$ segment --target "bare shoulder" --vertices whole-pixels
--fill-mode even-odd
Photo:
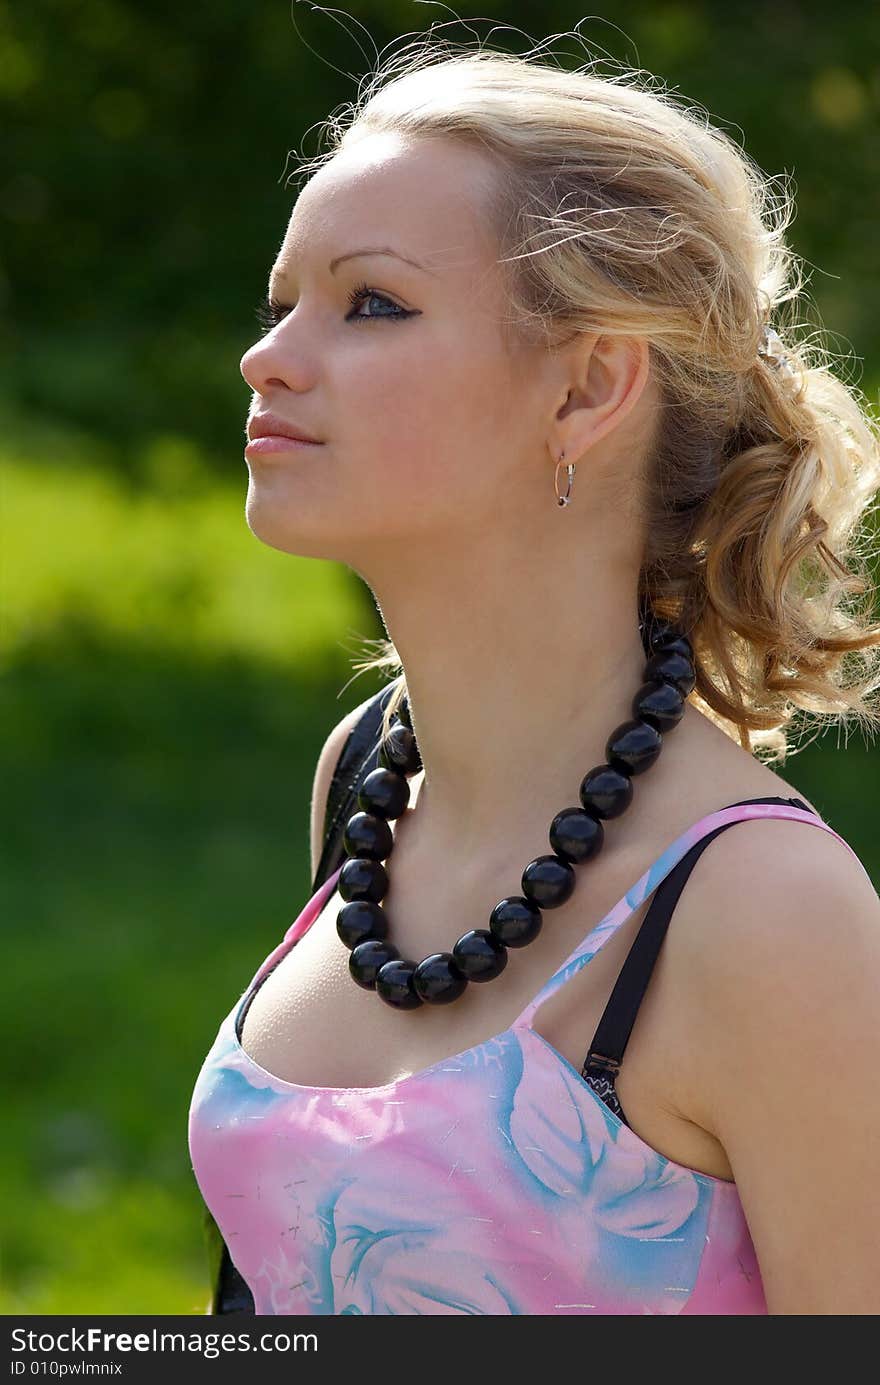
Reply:
[[[690,1034],[700,1036],[685,1052],[676,1098],[681,1111],[719,1141],[730,1163],[758,1255],[771,1313],[880,1312],[880,1208],[874,1195],[880,1115],[876,1078],[880,1057],[877,996],[880,991],[880,899],[865,868],[848,846],[820,826],[803,821],[765,818],[740,822],[714,839],[698,861],[679,902],[668,941],[675,950],[676,997]]]
[[[707,967],[718,979],[759,964],[773,975],[779,969],[797,968],[799,958],[830,945],[837,950],[853,949],[880,936],[880,898],[864,865],[848,844],[819,825],[802,819],[764,818],[740,821],[714,839],[701,856],[676,909],[676,928],[683,955],[697,971]]]
[[[763,818],[739,821],[713,839],[700,856],[677,903],[666,943],[675,981],[675,1004],[686,1033],[704,1036],[699,1043],[689,1045],[678,1070],[676,1101],[684,1113],[722,1141],[720,1097],[730,1092],[730,1084],[719,1083],[719,1072],[731,1064],[740,1072],[747,1053],[753,1063],[781,1066],[781,1056],[772,1050],[787,1037],[796,1043],[801,1032],[833,1043],[835,1022],[845,1023],[848,992],[859,991],[873,1012],[880,983],[880,899],[864,866],[848,845],[818,824],[801,819]],[[805,1058],[809,1044],[802,1042],[799,1053]]]

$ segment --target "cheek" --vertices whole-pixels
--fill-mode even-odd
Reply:
[[[348,460],[362,472],[356,484],[365,479],[381,486],[418,487],[422,506],[430,500],[435,517],[447,510],[459,511],[463,501],[476,501],[480,491],[490,492],[496,460],[508,456],[516,433],[516,403],[508,376],[499,366],[497,342],[468,343],[463,332],[447,340],[420,335],[416,346],[403,341],[368,371],[353,372],[351,389],[345,391],[345,448]]]

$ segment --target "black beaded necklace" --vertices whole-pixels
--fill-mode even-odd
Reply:
[[[576,883],[573,866],[596,858],[604,843],[603,821],[622,815],[633,798],[632,777],[650,768],[662,749],[662,733],[674,729],[683,716],[685,702],[696,683],[691,642],[677,626],[657,621],[651,613],[640,622],[644,644],[650,655],[631,707],[633,718],[617,726],[606,743],[606,761],[588,771],[579,788],[581,807],[566,807],[556,814],[548,829],[552,853],[538,856],[525,867],[521,879],[522,895],[506,896],[492,909],[488,928],[465,931],[449,952],[435,952],[418,962],[405,959],[388,939],[388,920],[380,902],[388,892],[389,878],[383,863],[392,853],[394,840],[388,823],[403,814],[411,797],[407,779],[423,767],[405,698],[378,752],[379,766],[367,775],[357,797],[360,810],[349,819],[343,835],[344,860],[336,887],[346,903],[338,913],[336,925],[339,937],[350,950],[349,969],[354,981],[396,1009],[409,1010],[424,1003],[446,1004],[460,997],[469,983],[492,980],[506,968],[509,948],[526,947],[542,929],[542,909],[559,907],[569,899]]]

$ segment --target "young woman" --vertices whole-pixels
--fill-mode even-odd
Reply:
[[[877,723],[871,704],[880,638],[854,536],[880,483],[880,449],[866,410],[810,347],[783,344],[769,323],[793,292],[784,230],[789,209],[727,135],[660,90],[492,52],[427,53],[373,88],[309,171],[270,276],[265,333],[240,363],[250,389],[247,524],[274,549],[347,563],[371,588],[392,641],[373,667],[396,665],[400,676],[332,730],[317,766],[313,802],[314,895],[223,1022],[193,1092],[189,1142],[195,1177],[226,1246],[212,1311],[245,1304],[258,1314],[866,1314],[880,1312],[880,1216],[875,1183],[880,1134],[880,900],[856,854],[780,774],[797,711]]]

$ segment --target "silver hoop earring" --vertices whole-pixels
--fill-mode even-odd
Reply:
[[[558,507],[563,507],[569,505],[571,497],[572,485],[574,475],[576,467],[573,463],[566,464],[567,480],[567,488],[564,495],[560,495],[558,485],[558,480],[559,470],[563,463],[565,453],[562,452],[557,463],[554,478],[554,487],[557,498]]]

